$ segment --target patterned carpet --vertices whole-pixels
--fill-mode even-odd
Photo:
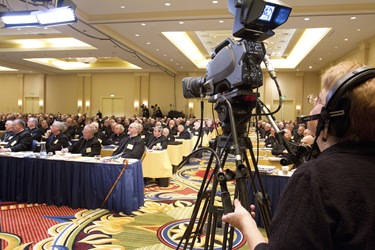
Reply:
[[[149,184],[145,187],[145,205],[129,216],[121,213],[114,214],[104,209],[91,210],[39,205],[9,204],[0,203],[0,231],[1,249],[11,250],[36,249],[74,249],[78,250],[91,249],[125,249],[129,250],[170,249],[175,249],[188,225],[193,211],[198,190],[200,186],[203,174],[206,169],[206,160],[199,161],[195,159],[191,159],[190,163],[179,170],[173,177],[169,186],[165,188],[157,186],[154,182]],[[233,242],[233,249],[240,249],[245,243],[241,233],[236,230]],[[204,236],[194,245],[194,249],[201,249],[205,241]],[[218,250],[223,236],[217,233],[215,243]],[[235,186],[230,182],[230,190]]]

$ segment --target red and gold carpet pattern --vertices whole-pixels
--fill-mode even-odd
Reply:
[[[140,249],[175,249],[181,238],[190,220],[195,203],[197,192],[200,186],[202,174],[205,170],[204,161],[196,161],[178,171],[173,177],[169,186],[164,188],[151,183],[145,187],[145,205],[129,216],[121,213],[113,213],[104,209],[91,210],[41,205],[35,205],[0,203],[0,231],[1,249],[8,250],[22,250],[31,249],[35,250],[54,249],[59,250],[72,249],[76,250],[97,249]],[[237,249],[245,244],[242,234],[236,230],[233,249]],[[194,249],[202,249],[205,239],[203,234],[200,242],[195,244]],[[219,248],[222,235],[218,235],[215,242]]]

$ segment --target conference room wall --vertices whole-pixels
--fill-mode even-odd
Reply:
[[[182,80],[186,75],[178,75],[174,77],[161,73],[94,73],[92,74],[66,75],[54,75],[32,74],[26,75],[18,74],[0,75],[0,85],[7,95],[0,99],[0,112],[23,112],[24,108],[19,109],[17,101],[31,95],[40,98],[43,102],[40,112],[53,113],[86,113],[91,116],[103,107],[101,103],[102,98],[110,98],[112,93],[117,98],[124,98],[124,114],[128,116],[141,112],[139,107],[143,103],[147,103],[150,109],[151,105],[158,104],[165,115],[171,109],[181,111],[187,114],[193,113],[196,117],[200,117],[200,99],[187,99],[183,97]],[[309,112],[309,108],[304,102],[306,95],[312,92],[319,93],[319,76],[318,72],[308,73],[278,72],[278,77],[282,92],[289,99],[293,100],[293,108],[284,119],[291,119],[296,116],[295,104],[301,103],[301,113]],[[271,105],[273,101],[277,99],[276,89],[268,74],[264,74],[265,79],[264,86],[259,89],[260,99],[267,105]],[[204,117],[212,117],[212,105],[206,101],[206,107]],[[189,103],[193,103],[193,108],[189,108]],[[138,103],[138,108],[134,106],[134,102]],[[78,107],[79,100],[83,106]]]
[[[86,113],[91,116],[95,115],[98,110],[103,110],[102,102],[103,98],[111,98],[113,94],[115,98],[119,98],[123,99],[123,115],[130,116],[136,114],[141,114],[140,105],[144,103],[150,107],[156,103],[165,114],[172,108],[181,111],[185,112],[186,101],[183,97],[181,83],[183,76],[172,77],[162,73],[94,73],[92,74],[85,74],[65,76],[47,76],[47,99],[46,112],[79,113]],[[81,101],[83,107],[78,107],[77,102]],[[112,114],[102,114],[106,116]],[[136,102],[138,106],[134,106]],[[85,105],[89,102],[88,106]]]
[[[0,112],[7,113],[16,113],[22,111],[22,105],[18,105],[19,101],[23,102],[23,74],[0,74],[0,87],[1,91],[0,104]]]

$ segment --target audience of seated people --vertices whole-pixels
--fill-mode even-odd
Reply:
[[[172,143],[175,138],[182,139],[190,139],[192,135],[198,135],[202,129],[205,133],[210,133],[220,124],[211,124],[212,119],[204,119],[204,127],[200,127],[200,120],[190,117],[189,119],[164,117],[160,118],[150,118],[133,116],[131,117],[112,117],[105,116],[100,120],[96,117],[88,117],[86,114],[82,115],[72,115],[60,114],[56,115],[48,114],[38,114],[34,115],[26,114],[10,114],[6,115],[1,115],[4,125],[7,129],[3,134],[2,141],[12,138],[12,134],[17,135],[10,128],[16,117],[20,117],[21,120],[28,121],[28,128],[24,130],[30,134],[29,130],[37,131],[32,125],[36,119],[40,131],[42,131],[42,124],[46,128],[48,124],[53,124],[53,122],[61,122],[56,130],[63,134],[67,135],[67,141],[73,145],[67,147],[65,139],[58,139],[59,143],[51,142],[50,146],[54,145],[53,149],[46,149],[50,152],[58,151],[61,146],[55,145],[64,142],[63,148],[68,148],[72,152],[76,152],[80,151],[83,155],[94,155],[99,154],[103,145],[115,145],[119,147],[116,153],[121,155],[139,159],[143,156],[144,147],[151,149],[165,149],[167,145]],[[263,121],[259,121],[258,131],[263,131],[261,137],[264,137],[265,147],[274,147],[273,153],[276,155],[281,155],[286,152],[276,139],[274,130],[268,122]],[[290,131],[296,131],[295,139],[292,145],[301,143],[310,144],[314,138],[309,133],[304,124],[298,124],[294,122],[285,122],[281,121],[277,123],[279,127],[285,127]],[[99,139],[99,143],[93,153],[88,152],[94,148],[80,150],[78,146],[84,138],[82,132],[87,125],[92,125],[94,128],[94,136]],[[128,138],[131,133],[125,133],[125,126],[130,123],[137,124],[138,129],[136,134],[132,134],[131,143],[121,144]],[[142,142],[139,153],[131,154],[132,149],[136,143],[138,136]],[[177,136],[170,133],[169,128],[175,129],[177,126]],[[17,148],[12,149],[7,149],[4,151],[13,150],[20,150]],[[77,141],[71,140],[74,138],[81,138]],[[48,138],[43,138],[47,143],[48,147]],[[12,147],[9,144],[6,148]],[[187,130],[190,129],[191,133]]]

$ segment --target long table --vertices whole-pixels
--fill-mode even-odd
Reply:
[[[120,164],[96,162],[86,162],[66,160],[54,160],[30,158],[21,158],[0,156],[0,200],[7,201],[34,203],[62,206],[66,205],[73,208],[84,208],[91,209],[100,208],[112,186],[118,177],[124,165]],[[107,201],[103,207],[113,211],[129,214],[144,204],[144,187],[142,169],[142,165],[140,161],[129,164]]]

